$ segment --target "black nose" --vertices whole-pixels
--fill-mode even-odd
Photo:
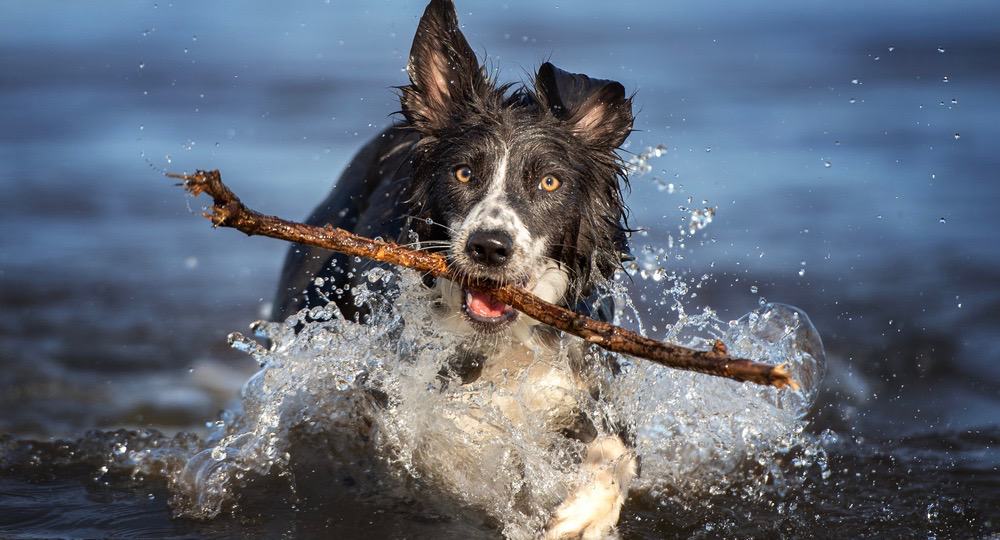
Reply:
[[[472,233],[467,240],[466,251],[469,257],[475,262],[487,266],[501,266],[507,263],[512,253],[513,241],[510,235],[505,232],[493,230],[495,231],[477,231]]]

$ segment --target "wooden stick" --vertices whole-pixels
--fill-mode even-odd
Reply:
[[[540,322],[574,335],[607,350],[649,360],[664,366],[781,388],[789,387],[796,391],[800,386],[789,374],[784,364],[777,366],[729,356],[725,345],[717,340],[712,350],[701,351],[651,339],[617,326],[590,318],[541,299],[518,287],[509,285],[500,287],[484,282],[467,284],[468,286],[484,292]],[[234,228],[248,235],[259,235],[324,248],[352,256],[363,257],[412,269],[438,277],[459,281],[448,265],[444,256],[433,252],[412,250],[391,242],[369,239],[339,228],[312,226],[258,213],[246,207],[224,183],[218,170],[197,171],[193,174],[166,174],[172,178],[181,179],[186,190],[195,196],[205,193],[213,198],[213,208],[204,214],[214,226]]]

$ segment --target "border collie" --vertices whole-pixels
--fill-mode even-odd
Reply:
[[[546,62],[538,69],[532,88],[494,83],[461,32],[451,0],[431,0],[419,22],[407,65],[410,84],[399,88],[403,120],[379,135],[361,150],[307,222],[344,228],[372,237],[395,238],[406,244],[415,236],[420,248],[443,252],[459,275],[522,286],[545,300],[607,318],[609,308],[593,309],[595,290],[608,280],[627,253],[623,164],[616,152],[633,128],[631,101],[621,84],[563,71]],[[553,510],[544,534],[550,538],[597,538],[612,534],[630,484],[636,474],[637,460],[617,428],[594,429],[594,421],[557,420],[551,428],[588,444],[580,459],[587,479]],[[425,279],[424,284],[433,290],[440,324],[465,337],[480,354],[459,373],[463,383],[480,381],[524,367],[513,359],[518,344],[559,341],[555,332],[484,293],[464,289],[461,282]],[[272,316],[279,321],[303,308],[327,302],[312,285],[317,276],[347,292],[334,299],[343,315],[363,323],[368,314],[350,298],[350,290],[365,280],[359,263],[328,251],[294,245],[286,260]],[[555,386],[587,387],[587,366],[555,368],[534,375]],[[559,399],[546,400],[542,391],[540,407],[554,418],[572,418],[572,406]]]

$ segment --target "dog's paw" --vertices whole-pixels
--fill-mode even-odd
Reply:
[[[608,475],[601,475],[593,481],[583,486],[558,508],[548,523],[544,537],[546,540],[569,539],[577,539],[592,540],[618,537],[615,530],[624,498],[623,489]]]
[[[544,537],[548,540],[581,538],[586,540],[618,537],[615,528],[629,487],[637,472],[636,457],[626,447],[619,437],[608,436],[595,439],[589,444],[582,468],[588,478],[555,512],[547,525]]]

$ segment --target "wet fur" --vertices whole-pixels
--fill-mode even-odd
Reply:
[[[594,312],[593,294],[614,272],[626,251],[626,211],[621,194],[626,181],[617,150],[632,129],[631,99],[620,84],[562,71],[547,62],[541,66],[531,87],[493,84],[459,29],[454,7],[449,0],[431,0],[417,28],[408,67],[411,84],[399,88],[403,121],[385,131],[358,153],[327,198],[308,219],[311,224],[339,226],[365,235],[396,239],[419,248],[443,252],[461,275],[524,285],[546,300]],[[551,537],[600,537],[611,532],[635,470],[635,456],[619,436],[608,435],[597,437],[592,425],[569,429],[569,434],[590,444],[581,464],[589,479],[555,510],[546,533]],[[425,284],[437,291],[440,324],[468,337],[475,370],[457,370],[465,383],[477,379],[485,372],[502,372],[513,347],[553,345],[559,336],[522,315],[512,324],[487,328],[462,315],[463,283],[427,280]],[[365,283],[364,271],[375,263],[349,261],[329,251],[294,245],[287,257],[272,316],[279,321],[305,307],[328,302],[314,285],[317,276],[333,290]],[[514,244],[510,261],[499,268],[482,266],[469,258],[466,243],[473,232],[487,230],[509,235]],[[348,290],[332,297],[345,316],[363,322],[370,316],[365,306],[356,306]],[[560,376],[579,388],[590,389],[591,367],[571,363]],[[554,193],[539,189],[539,178],[552,174],[563,183]],[[455,167],[466,164],[474,174],[467,184],[455,180]],[[609,317],[611,307],[604,305],[594,315]],[[550,403],[552,409],[566,408],[564,404]]]

